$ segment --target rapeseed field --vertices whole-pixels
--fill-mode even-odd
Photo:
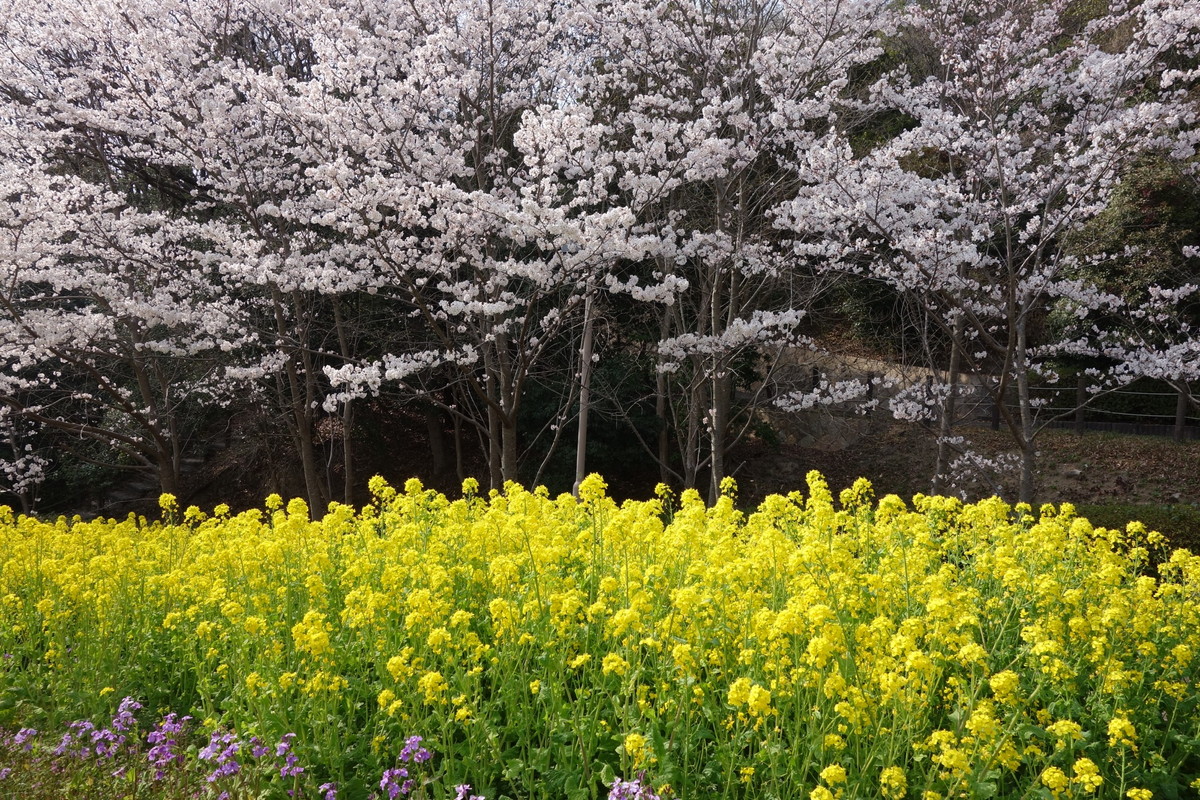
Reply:
[[[988,798],[1194,798],[1200,785],[1200,556],[1163,550],[1161,537],[1134,522],[1122,531],[1096,529],[1067,505],[1035,509],[991,499],[970,505],[943,497],[875,498],[864,480],[834,498],[820,474],[810,473],[807,492],[768,498],[756,511],[738,511],[733,483],[711,508],[693,490],[676,497],[661,486],[654,501],[615,503],[598,476],[587,478],[578,500],[516,485],[484,495],[470,479],[455,501],[410,480],[400,492],[374,478],[372,504],[360,510],[335,504],[316,522],[303,502],[271,496],[261,511],[204,513],[162,497],[162,519],[42,521],[0,510],[0,725],[9,731],[0,750],[0,785],[34,787],[38,765],[87,781],[95,796],[386,798],[745,798],[813,800]]]

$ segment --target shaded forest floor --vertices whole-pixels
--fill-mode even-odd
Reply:
[[[1200,551],[1200,440],[1177,443],[1163,437],[1047,430],[1041,435],[1038,477],[1038,502],[1074,503],[1082,514],[1107,527],[1121,526],[1136,517],[1166,534],[1173,543]],[[871,481],[878,496],[894,493],[907,500],[917,493],[928,493],[937,453],[933,435],[917,426],[878,420],[867,422],[863,434],[841,449],[750,439],[731,454],[727,464],[738,483],[740,504],[751,509],[768,494],[804,490],[806,473],[814,469],[823,473],[835,494],[861,476]],[[266,495],[276,491],[285,497],[304,496],[304,482],[286,441],[267,436],[253,423],[232,422],[225,434],[228,443],[212,453],[189,481],[192,487],[180,500],[207,509],[224,502],[237,509],[259,506]],[[355,504],[370,502],[365,487],[369,477],[378,473],[399,488],[408,477],[419,477],[425,486],[457,498],[461,486],[454,462],[435,473],[425,418],[398,408],[362,416],[355,459]],[[619,499],[651,497],[659,472],[649,458],[626,457],[588,465],[604,474],[613,496]],[[117,517],[131,510],[156,516],[157,490],[145,487],[138,498],[113,502],[110,496],[93,498],[89,508],[46,508],[44,513],[86,513]],[[979,454],[992,458],[1015,450],[1007,434],[981,425],[961,429]],[[970,499],[988,495],[997,485],[1007,500],[1015,496],[1015,473],[992,483],[964,480]],[[485,483],[486,465],[477,443],[467,442],[463,449],[463,470]],[[331,487],[340,487],[344,476],[340,462],[324,464]],[[554,492],[569,489],[569,480],[561,473],[544,480]]]
[[[1139,504],[1200,502],[1200,441],[1177,443],[1162,437],[1090,432],[1083,434],[1060,430],[1046,430],[1039,438],[1038,500],[1044,502],[1093,503],[1115,501]],[[772,492],[803,487],[806,472],[814,468],[824,473],[832,488],[846,486],[859,476],[870,479],[879,495],[893,493],[905,498],[920,492],[928,493],[936,459],[934,436],[915,425],[875,425],[870,436],[841,450],[825,451],[813,448],[755,443],[742,448],[735,459],[742,493],[760,497]],[[978,453],[991,457],[1016,451],[1007,433],[977,426],[962,429]],[[1006,496],[1015,492],[1015,475],[1000,478]]]
[[[1163,437],[1091,432],[1082,434],[1061,430],[1046,430],[1039,439],[1038,502],[1071,503],[1096,524],[1114,528],[1135,517],[1166,534],[1174,544],[1200,551],[1200,440],[1178,443]],[[803,488],[806,471],[816,469],[822,472],[835,493],[861,476],[870,479],[878,496],[895,493],[906,500],[916,493],[928,493],[936,459],[936,446],[931,433],[913,425],[874,424],[870,435],[843,450],[827,451],[797,446],[770,446],[757,442],[742,448],[735,460],[740,493],[745,502],[754,503],[769,493]],[[983,425],[961,429],[979,454],[992,457],[1015,451],[1010,438],[1004,431],[995,432]],[[1015,473],[1001,480],[1002,494],[1010,499],[1015,496]],[[972,496],[983,496],[982,485],[976,482]]]

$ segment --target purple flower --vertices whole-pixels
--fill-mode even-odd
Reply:
[[[240,764],[236,761],[236,756],[240,749],[241,744],[234,734],[215,731],[211,735],[209,744],[199,752],[199,759],[207,761],[215,761],[217,765],[216,769],[207,776],[207,781],[211,783],[223,778],[238,774],[240,770]]]
[[[456,793],[455,800],[485,800],[484,796],[471,794],[472,786],[469,784],[460,784],[455,787]]]
[[[169,713],[159,722],[154,731],[147,735],[147,741],[151,744],[157,744],[166,740],[170,737],[178,734],[182,732],[186,726],[192,719],[191,715],[180,718],[174,713]]]
[[[276,755],[281,757],[290,751],[292,741],[296,735],[294,732],[284,733],[276,747]]]
[[[381,790],[387,793],[388,800],[393,800],[401,795],[406,795],[411,787],[411,781],[405,780],[401,783],[402,779],[407,779],[409,775],[408,771],[403,768],[397,768],[395,769],[389,769],[384,772],[379,785]]]
[[[644,784],[645,772],[639,774],[637,778],[630,781],[625,781],[621,779],[617,779],[611,788],[607,800],[662,800],[649,785]]]
[[[59,756],[63,755],[67,752],[74,740],[72,733],[68,731],[69,732],[64,733],[59,743],[53,752],[55,756]]]
[[[210,742],[199,752],[199,759],[208,761],[215,760],[219,762],[227,760],[235,756],[239,749],[240,744],[234,734],[226,732],[214,731],[210,737]]]
[[[90,737],[96,756],[103,758],[111,758],[115,756],[120,746],[124,744],[126,738],[123,734],[118,734],[106,728],[93,730]]]
[[[304,773],[305,768],[298,765],[298,757],[294,754],[290,752],[286,755],[284,764],[280,768],[280,777],[294,777]]]
[[[11,768],[7,767],[0,769],[0,780],[6,779],[11,773]]]
[[[304,767],[298,765],[298,758],[291,749],[291,743],[297,734],[293,733],[285,733],[276,747],[276,756],[284,759],[284,763],[280,767],[280,777],[294,777],[299,775],[306,771]]]
[[[80,759],[87,759],[93,753],[88,743],[96,729],[91,721],[83,720],[69,723],[67,732],[63,736],[54,752],[55,755],[72,755]],[[70,751],[70,747],[77,742],[84,742],[78,750]]]
[[[176,751],[177,741],[174,737],[182,732],[187,722],[191,720],[190,715],[179,718],[174,713],[170,713],[161,720],[155,728],[147,736],[147,743],[152,745],[148,752],[148,760],[156,769],[155,780],[162,780],[165,776],[167,767],[176,762],[182,763],[184,759],[183,754]]]
[[[421,736],[414,735],[409,738],[399,755],[400,761],[407,762],[411,760],[416,763],[422,763],[429,760],[433,755],[428,750],[421,746],[423,740]]]
[[[337,800],[337,791],[336,784],[332,783],[324,783],[319,787],[318,791],[323,793],[322,800]]]
[[[119,705],[118,712],[112,721],[112,728],[117,731],[126,731],[136,725],[136,720],[134,716],[134,712],[143,708],[143,706],[131,697],[125,697]]]
[[[29,740],[38,735],[38,730],[31,728],[21,728],[14,737],[11,743],[15,746],[20,746],[24,745],[23,749],[27,752],[32,750],[33,742]]]
[[[207,782],[213,783],[220,779],[238,774],[240,771],[240,764],[235,760],[231,759],[220,763],[216,769],[206,777]]]
[[[262,743],[262,741],[256,736],[252,736],[249,742],[251,757],[255,759],[261,759],[269,753],[270,749]]]

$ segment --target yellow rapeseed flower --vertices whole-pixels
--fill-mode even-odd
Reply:
[[[1107,727],[1108,735],[1108,743],[1110,747],[1126,746],[1136,749],[1136,729],[1125,716],[1119,714],[1110,720]]]
[[[607,653],[602,660],[601,669],[603,674],[609,674],[614,673],[619,676],[625,675],[628,671],[630,667],[629,663],[619,655],[615,653]]]
[[[763,716],[767,714],[771,711],[771,703],[772,697],[770,691],[755,683],[750,689],[746,702],[751,713],[755,716]]]
[[[1078,784],[1087,793],[1095,793],[1103,783],[1103,779],[1100,775],[1097,766],[1090,758],[1079,758],[1074,764],[1072,782]]]
[[[637,770],[642,768],[646,762],[647,758],[647,741],[645,737],[638,733],[629,733],[624,738],[622,744],[625,754],[633,761],[633,769]]]
[[[734,707],[739,707],[749,702],[752,683],[749,678],[742,677],[735,680],[730,686],[727,695],[727,702]]]
[[[1069,783],[1068,777],[1060,768],[1051,766],[1043,770],[1040,776],[1041,783],[1047,787],[1052,793],[1056,797],[1068,789]]]
[[[907,780],[905,771],[901,767],[893,765],[883,769],[880,776],[881,795],[887,800],[899,800],[904,797],[907,792]]]
[[[839,764],[835,764],[825,767],[819,774],[820,778],[828,785],[833,786],[846,782],[847,778],[847,773],[844,767]]]
[[[445,702],[444,695],[449,687],[443,675],[438,671],[428,671],[417,682],[418,689],[423,693],[425,704],[436,704]]]

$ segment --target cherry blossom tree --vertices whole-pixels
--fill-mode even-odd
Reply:
[[[908,8],[906,37],[925,44],[930,63],[906,65],[875,84],[872,96],[902,122],[900,132],[871,147],[858,146],[841,126],[834,126],[818,145],[797,152],[796,166],[807,185],[797,198],[780,206],[778,223],[793,230],[825,229],[829,235],[800,241],[797,253],[831,269],[868,275],[915,297],[934,315],[952,348],[951,369],[999,376],[988,388],[1021,455],[1020,499],[1033,498],[1037,436],[1047,420],[1030,388],[1036,379],[1052,380],[1056,359],[1068,353],[1098,352],[1097,337],[1059,342],[1045,336],[1043,322],[1051,308],[1082,314],[1123,304],[1080,276],[1079,260],[1067,252],[1068,234],[1102,211],[1131,161],[1151,150],[1177,160],[1191,158],[1197,147],[1195,87],[1200,6],[1188,0],[1112,5],[1103,16],[1084,20],[1073,3],[1014,0],[983,6],[958,0],[940,0]],[[959,381],[951,373],[940,391],[953,399]],[[1015,412],[1003,403],[1015,387]]]
[[[300,460],[311,508],[322,509],[332,493],[320,471],[317,427],[327,386],[321,367],[354,356],[355,338],[342,310],[348,296],[363,289],[369,274],[354,261],[361,256],[329,217],[332,204],[324,194],[326,162],[307,140],[319,115],[296,88],[312,82],[312,31],[331,11],[322,4],[180,2],[113,5],[83,1],[27,4],[7,28],[13,79],[11,94],[27,112],[28,129],[55,125],[87,145],[81,178],[103,175],[115,197],[159,212],[152,224],[167,237],[180,236],[190,243],[202,272],[186,268],[196,296],[229,313],[210,318],[226,328],[226,348],[219,372],[226,389],[238,386],[278,409]],[[352,484],[351,436],[343,435],[346,497]],[[52,170],[61,159],[61,151],[46,148],[40,159]],[[181,286],[176,301],[190,303],[193,296]],[[341,420],[344,430],[353,427],[347,405]],[[172,280],[170,270],[160,270],[158,280]],[[95,213],[95,205],[72,213]]]
[[[321,192],[334,200],[335,225],[352,238],[379,284],[371,288],[393,299],[423,325],[425,339],[373,360],[326,370],[340,391],[330,399],[342,402],[390,383],[418,392],[479,429],[487,446],[492,484],[516,478],[521,453],[517,433],[526,386],[543,375],[548,353],[579,328],[584,304],[603,286],[604,271],[621,259],[642,256],[651,243],[631,234],[632,212],[610,200],[611,156],[605,149],[605,130],[574,97],[591,49],[584,4],[499,2],[416,3],[399,10],[382,4],[371,10],[371,35],[338,33],[316,41],[322,109],[339,122],[318,135],[326,158]],[[451,394],[444,393],[446,376],[451,376]]]
[[[615,182],[625,203],[638,214],[638,230],[658,241],[653,257],[642,274],[676,286],[669,303],[661,304],[658,315],[658,408],[663,430],[654,453],[665,468],[670,461],[668,436],[673,436],[681,467],[673,476],[687,487],[695,484],[702,471],[708,471],[710,496],[716,496],[728,471],[724,457],[751,423],[750,405],[735,409],[734,376],[738,361],[765,355],[765,379],[780,347],[798,343],[797,328],[805,310],[827,283],[818,275],[803,272],[767,213],[771,207],[794,195],[798,181],[783,163],[818,138],[853,87],[855,72],[881,55],[878,35],[891,24],[885,3],[778,2],[650,3],[626,2],[608,4],[598,24],[602,62],[584,84],[588,98],[603,111],[619,147]]]
[[[0,378],[0,398],[11,415],[60,434],[56,440],[66,444],[74,436],[102,443],[121,457],[115,464],[153,472],[162,490],[176,493],[185,445],[184,412],[224,398],[219,373],[226,353],[245,344],[238,305],[212,290],[192,241],[199,231],[170,223],[162,213],[137,211],[126,198],[77,177],[7,169],[3,178],[0,206],[0,354],[6,367]]]

